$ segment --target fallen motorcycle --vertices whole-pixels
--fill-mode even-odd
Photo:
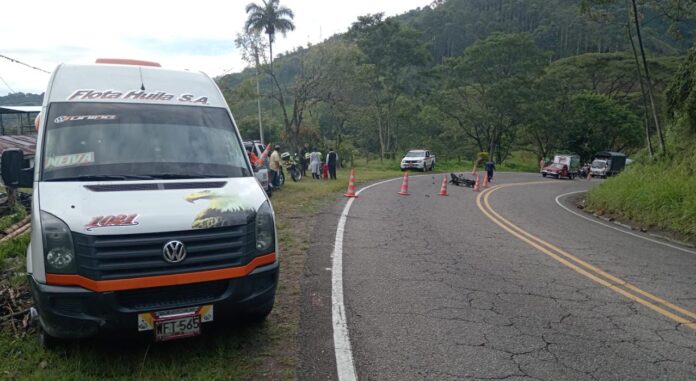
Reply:
[[[451,178],[450,183],[457,186],[467,187],[472,188],[474,187],[476,182],[475,179],[471,179],[467,178],[465,174],[458,174],[452,173],[450,174]]]

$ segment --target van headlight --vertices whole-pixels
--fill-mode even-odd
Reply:
[[[265,254],[275,251],[275,229],[273,212],[267,200],[261,206],[257,212],[256,217],[256,248],[258,253]]]
[[[76,273],[77,268],[73,242],[72,239],[72,234],[68,226],[61,220],[49,213],[42,211],[40,212],[42,229],[46,272],[57,274],[67,274]]]

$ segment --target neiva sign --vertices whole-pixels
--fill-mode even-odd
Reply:
[[[168,101],[173,101],[206,105],[208,102],[208,97],[197,97],[192,94],[185,93],[178,96],[161,91],[153,92],[148,92],[141,90],[134,90],[126,92],[110,90],[102,91],[97,91],[90,89],[80,89],[72,93],[67,100],[117,100],[137,100]]]

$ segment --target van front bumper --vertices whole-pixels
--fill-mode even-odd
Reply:
[[[99,336],[138,334],[138,314],[142,313],[205,305],[213,305],[214,321],[242,318],[273,306],[278,279],[279,265],[277,261],[272,264],[258,268],[245,277],[206,282],[172,286],[119,291],[94,292],[81,287],[67,286],[56,286],[38,283],[30,275],[30,282],[34,301],[42,328],[50,335],[59,338],[81,338]],[[143,333],[152,335],[151,330]]]

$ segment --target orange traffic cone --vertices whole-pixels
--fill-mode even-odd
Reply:
[[[475,184],[473,190],[475,192],[480,192],[480,178],[479,174],[476,174],[476,179]]]
[[[356,195],[355,188],[355,171],[353,167],[349,180],[349,183],[348,187],[347,192],[344,196],[352,198],[357,198],[358,196]]]
[[[447,185],[447,177],[445,176],[442,183],[440,192],[439,193],[440,196],[448,196]]]
[[[403,180],[402,183],[401,190],[398,194],[403,196],[407,196],[410,195],[408,191],[408,172],[407,170],[404,174]]]
[[[484,175],[483,188],[489,188],[489,184],[488,175],[486,175],[488,174]]]

